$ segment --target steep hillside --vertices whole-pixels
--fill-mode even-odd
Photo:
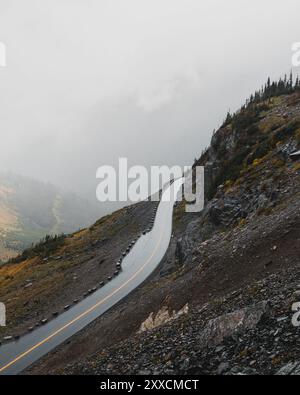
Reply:
[[[49,184],[45,184],[34,180],[10,174],[0,174],[0,261],[5,260],[16,255],[25,248],[36,242],[48,234],[56,234],[73,232],[92,223],[101,216],[100,210],[75,195],[63,193],[57,188]]]
[[[210,146],[194,164],[204,165],[206,170],[206,206],[201,213],[185,214],[184,203],[178,204],[174,212],[174,234],[167,252],[160,267],[147,282],[127,298],[29,369],[26,373],[93,374],[112,373],[211,374],[293,374],[300,365],[297,347],[300,337],[299,329],[292,325],[292,303],[300,301],[300,199],[300,155],[291,155],[300,149],[300,93],[298,80],[295,87],[286,79],[273,84],[269,81],[264,89],[256,94],[235,114],[228,114],[221,128],[214,133]],[[14,313],[10,318],[9,334],[22,329],[51,309],[58,308],[66,298],[74,298],[81,291],[110,272],[114,261],[131,237],[135,237],[151,218],[151,202],[144,202],[108,216],[91,228],[62,240],[47,241],[46,245],[9,265],[4,265],[0,272],[0,296]]]
[[[185,214],[183,204],[178,205],[174,214],[174,236],[160,270],[152,279],[118,306],[92,324],[30,370],[35,373],[101,374],[105,373],[224,374],[253,374],[278,373],[289,374],[298,367],[300,358],[295,346],[299,341],[299,330],[292,325],[292,303],[299,301],[300,229],[300,157],[290,155],[300,148],[300,91],[282,82],[253,97],[237,114],[227,116],[225,123],[213,136],[211,145],[196,163],[205,165],[207,176],[207,202],[203,213]]]

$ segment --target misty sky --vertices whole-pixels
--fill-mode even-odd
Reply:
[[[229,108],[234,110],[270,76],[276,78],[291,69],[291,44],[300,40],[300,0],[271,1],[251,0],[4,0],[0,0],[0,40],[7,46],[7,68],[0,68],[0,123],[1,143],[0,170],[10,170],[72,189],[91,198],[95,196],[95,175],[97,167],[104,164],[115,164],[120,156],[129,158],[130,164],[146,164],[189,165],[209,143],[212,130],[219,126]]]

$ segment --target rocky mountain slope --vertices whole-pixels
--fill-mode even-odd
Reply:
[[[206,206],[201,213],[186,214],[183,201],[174,211],[174,236],[161,266],[147,282],[119,304],[28,370],[27,374],[104,374],[136,373],[189,374],[293,374],[299,373],[300,358],[297,345],[300,340],[299,332],[292,308],[293,304],[300,301],[300,156],[290,156],[300,148],[300,100],[299,81],[294,88],[287,80],[274,84],[268,83],[263,91],[256,94],[234,115],[229,114],[221,128],[213,134],[211,145],[194,164],[204,165],[206,170]],[[130,219],[130,223],[144,226],[149,201],[132,208],[133,212],[121,211],[95,227],[101,232],[102,226],[109,235],[108,251],[127,237],[117,223]],[[22,262],[11,266],[18,274],[7,280],[4,296],[10,292],[8,303],[15,303],[16,290],[12,285],[22,277]],[[77,271],[91,264],[84,255],[75,267]],[[46,278],[54,278],[57,268],[65,264],[61,259]],[[92,252],[87,232],[83,234],[82,243]],[[93,251],[97,256],[103,253],[104,245],[98,244]],[[32,305],[28,320],[34,311],[38,314],[40,307]],[[2,272],[2,279],[8,275]]]
[[[16,255],[25,248],[38,241],[49,234],[71,233],[92,223],[101,216],[99,209],[75,195],[62,192],[56,187],[23,177],[11,174],[0,174],[0,261],[5,260]]]
[[[213,136],[211,145],[196,163],[206,167],[207,185],[206,208],[199,214],[185,214],[183,204],[178,205],[174,214],[174,237],[159,272],[150,282],[130,296],[125,303],[97,321],[31,370],[37,372],[99,374],[141,373],[186,374],[292,374],[297,371],[299,356],[295,346],[299,341],[299,329],[292,325],[292,305],[300,299],[299,285],[300,243],[300,157],[291,158],[290,154],[300,148],[300,98],[299,91],[249,103],[233,116],[228,117],[224,124]],[[80,343],[88,344],[91,335],[95,344],[88,346],[88,352],[81,352]]]

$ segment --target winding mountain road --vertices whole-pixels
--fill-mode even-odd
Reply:
[[[180,178],[164,191],[158,208],[153,229],[148,233],[140,237],[130,252],[124,259],[122,263],[122,272],[109,283],[70,309],[51,321],[15,341],[0,346],[0,374],[12,375],[21,373],[25,369],[92,322],[119,302],[148,278],[158,266],[163,258],[170,242],[172,227],[172,220],[173,208],[177,195],[184,181]]]

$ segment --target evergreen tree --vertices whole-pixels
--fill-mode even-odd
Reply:
[[[287,89],[291,92],[293,91],[293,86],[294,88],[293,83],[293,74],[291,70],[289,81]]]

